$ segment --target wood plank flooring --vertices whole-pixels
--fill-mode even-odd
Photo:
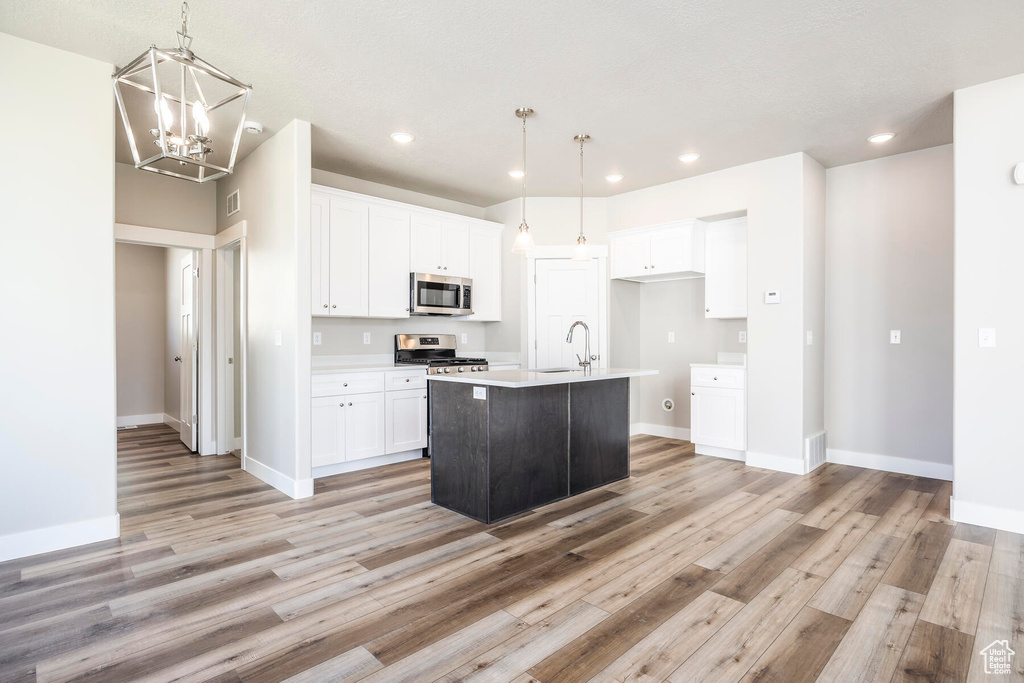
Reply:
[[[0,681],[541,681],[899,681],[1024,680],[1024,536],[952,523],[948,518],[949,483],[828,464],[802,478],[695,455],[688,443],[645,436],[632,438],[632,477],[490,527],[430,504],[428,461],[410,462],[318,480],[314,497],[296,502],[241,471],[234,456],[198,457],[187,453],[169,427],[153,426],[118,432],[121,539],[0,564]],[[1018,653],[1011,676],[986,677],[979,649],[1002,638]]]

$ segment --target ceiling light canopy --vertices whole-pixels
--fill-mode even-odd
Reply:
[[[181,29],[177,34],[177,48],[161,49],[153,46],[114,74],[113,85],[118,106],[136,168],[201,183],[218,179],[233,172],[245,117],[245,112],[253,87],[232,77],[201,59],[191,51],[192,36],[188,34],[189,7],[186,1],[181,10]],[[156,155],[149,155],[150,142],[158,148]]]
[[[587,134],[579,134],[574,137],[574,141],[579,142],[579,171],[580,193],[580,228],[576,246],[571,257],[572,261],[589,261],[591,258],[591,253],[584,232],[584,163],[584,145],[591,137]]]
[[[884,143],[889,141],[895,137],[895,133],[887,132],[883,132],[870,136],[868,139],[869,142],[877,144]]]
[[[396,132],[391,134],[391,138],[395,141],[401,143],[407,143],[411,142],[415,139],[413,135],[403,132]]]
[[[525,174],[524,171],[516,169],[517,170],[511,170],[507,172],[509,176],[515,179],[519,179],[523,178]]]
[[[613,183],[620,182],[623,178],[623,174],[614,173],[605,176],[606,181]]]
[[[515,115],[522,120],[522,173],[521,177],[522,181],[521,222],[512,250],[513,253],[524,254],[534,249],[534,242],[525,218],[526,208],[526,173],[527,169],[526,146],[526,119],[535,112],[529,107],[522,107],[515,110]]]
[[[679,156],[679,161],[686,163],[690,163],[695,161],[699,159],[701,155],[695,152],[688,152],[690,153],[685,153]]]

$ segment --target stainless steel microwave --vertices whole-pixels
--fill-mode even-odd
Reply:
[[[472,279],[423,273],[411,273],[410,315],[437,315],[462,316],[472,314]]]

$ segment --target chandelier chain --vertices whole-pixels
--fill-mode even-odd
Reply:
[[[190,9],[189,5],[187,1],[183,1],[182,4],[181,15],[182,27],[181,31],[184,35],[188,35],[188,26]]]

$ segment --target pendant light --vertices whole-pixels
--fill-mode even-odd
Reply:
[[[587,261],[592,259],[583,228],[584,218],[584,167],[583,163],[584,159],[584,145],[591,137],[587,134],[574,135],[574,141],[578,142],[580,147],[579,160],[580,204],[580,227],[576,245],[571,258],[574,261]]]
[[[154,45],[113,75],[113,86],[116,99],[136,168],[202,183],[232,174],[245,121],[245,112],[253,88],[200,59],[191,49],[192,38],[189,34],[189,5],[184,1],[181,12],[181,29],[177,34],[177,48],[160,49]],[[151,155],[154,144],[159,150]]]
[[[526,208],[526,119],[535,112],[531,109],[524,106],[515,110],[515,115],[522,120],[522,178],[521,221],[516,238],[513,245],[512,252],[518,254],[525,254],[534,249],[534,242],[525,218]]]

